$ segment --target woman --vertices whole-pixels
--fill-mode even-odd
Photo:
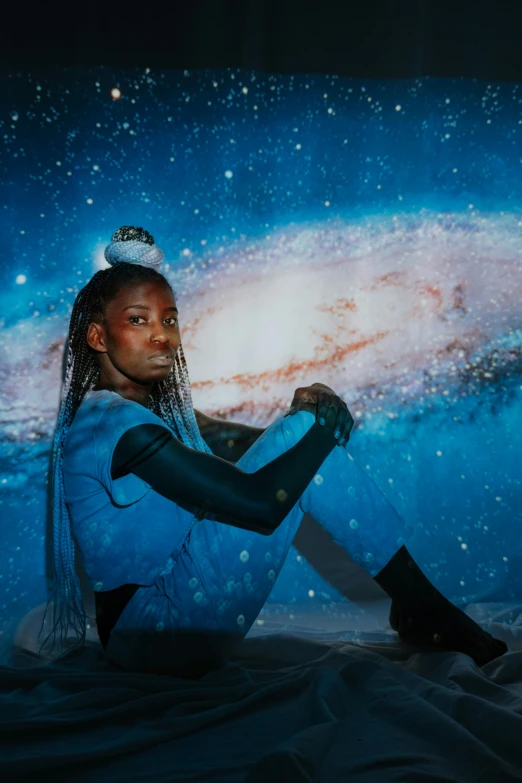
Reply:
[[[354,422],[345,405],[329,388],[319,385],[298,390],[295,412],[277,419],[264,431],[223,422],[240,436],[215,455],[200,434],[197,418],[210,435],[221,424],[194,412],[171,284],[158,272],[163,255],[147,231],[125,226],[114,234],[105,254],[111,268],[97,272],[76,298],[70,322],[67,370],[53,451],[55,588],[53,641],[59,626],[63,639],[71,624],[84,642],[85,616],[78,579],[75,573],[71,525],[95,596],[98,632],[107,657],[127,670],[183,673],[193,677],[220,665],[248,632],[273,587],[303,515],[308,511],[356,562],[360,563],[393,600],[390,622],[406,641],[465,652],[482,666],[508,649],[481,629],[434,588],[414,561],[415,543],[412,532],[384,495],[344,448]]]

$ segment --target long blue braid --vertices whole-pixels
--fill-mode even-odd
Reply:
[[[87,342],[87,329],[93,320],[105,323],[107,306],[122,287],[144,281],[161,281],[174,292],[169,282],[161,273],[137,264],[123,262],[97,272],[76,297],[69,324],[67,362],[60,407],[53,443],[51,477],[54,555],[54,575],[52,591],[47,604],[38,638],[40,639],[47,614],[52,603],[53,627],[41,645],[39,654],[52,636],[52,646],[45,656],[53,660],[58,660],[85,642],[87,619],[79,580],[75,568],[75,549],[71,534],[71,521],[65,498],[62,464],[64,445],[73,420],[86,392],[96,385],[99,375],[99,367],[96,355]],[[175,436],[191,448],[212,453],[200,434],[193,407],[188,370],[182,346],[180,342],[173,367],[167,379],[156,383],[149,397],[148,407],[169,426]],[[58,628],[62,651],[53,655]],[[71,629],[78,640],[71,645],[69,638]]]

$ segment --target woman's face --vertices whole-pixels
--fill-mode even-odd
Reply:
[[[97,351],[100,365],[100,385],[106,388],[112,387],[119,393],[133,386],[150,390],[154,382],[165,379],[171,370],[180,342],[180,336],[175,299],[168,286],[160,282],[150,281],[123,287],[107,307],[106,324],[92,322],[89,326],[87,337],[88,344]]]

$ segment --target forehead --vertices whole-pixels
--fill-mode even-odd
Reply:
[[[118,310],[133,303],[153,306],[155,304],[162,306],[166,304],[175,304],[175,299],[173,294],[166,283],[159,281],[139,281],[123,286],[113,300],[109,303],[109,308]]]

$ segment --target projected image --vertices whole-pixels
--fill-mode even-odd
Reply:
[[[0,559],[0,629],[6,641],[22,617],[46,600],[49,537],[48,490],[49,452],[59,407],[67,329],[75,295],[106,262],[102,253],[120,225],[144,226],[166,254],[162,272],[174,287],[195,408],[211,416],[266,427],[289,407],[295,388],[322,381],[345,400],[356,422],[347,448],[424,540],[426,571],[440,590],[456,604],[520,598],[522,500],[518,468],[521,445],[522,139],[522,88],[465,80],[369,81],[318,75],[281,76],[237,70],[162,72],[149,69],[63,68],[2,71],[2,206],[0,421],[3,449],[0,477],[2,540]],[[292,547],[262,615],[277,604],[295,624],[307,609],[333,617],[349,609],[349,602]]]

